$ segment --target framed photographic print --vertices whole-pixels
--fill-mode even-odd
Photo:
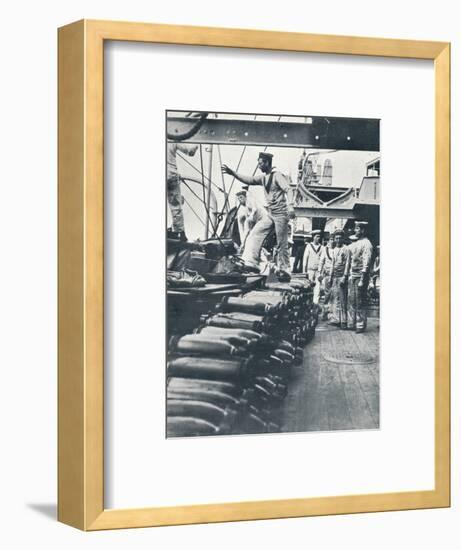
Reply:
[[[59,28],[59,431],[58,520],[85,530],[92,530],[442,507],[450,505],[450,284],[450,49],[447,43],[84,20]]]

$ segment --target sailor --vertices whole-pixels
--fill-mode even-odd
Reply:
[[[294,257],[293,264],[293,273],[301,273],[302,271],[303,256],[304,254],[306,243],[307,241],[303,238],[301,242],[298,240],[294,240],[293,245],[292,252]]]
[[[178,151],[193,157],[197,151],[198,145],[187,144],[180,142],[168,142],[167,147],[167,198],[172,218],[172,230],[177,233],[180,239],[184,241],[187,240],[185,233],[184,218],[182,204],[183,206],[183,199],[180,186],[181,178],[178,169],[176,155]]]
[[[255,271],[259,272],[260,253],[266,236],[275,228],[278,250],[278,264],[277,275],[280,281],[289,281],[290,259],[288,245],[288,239],[289,219],[293,219],[295,215],[292,199],[289,178],[272,165],[273,155],[262,151],[258,158],[258,168],[261,173],[254,176],[245,175],[238,173],[226,165],[222,164],[222,172],[231,175],[246,185],[263,185],[268,215],[257,222],[247,239],[242,257],[246,265]],[[290,193],[290,200],[286,197]]]
[[[373,286],[375,290],[380,286],[379,282],[380,278],[380,248],[379,244],[376,248],[376,253],[371,275]]]
[[[323,290],[324,296],[322,318],[323,320],[327,320],[330,307],[331,276],[332,259],[335,246],[335,237],[334,233],[330,233],[326,242],[321,251],[318,269],[318,280],[320,284],[321,290]]]
[[[320,293],[320,282],[317,280],[320,258],[323,248],[321,244],[321,230],[314,230],[310,233],[312,234],[313,242],[307,244],[305,250],[303,260],[303,272],[307,274],[308,279],[313,283],[315,283],[313,301],[318,305]]]
[[[348,246],[349,246],[353,243],[357,242],[358,239],[356,235],[354,234],[352,234],[348,236]]]
[[[332,252],[332,260],[330,270],[331,289],[330,298],[330,307],[328,320],[330,324],[341,327],[343,329],[347,329],[347,271],[349,264],[350,251],[348,246],[344,245],[344,233],[341,229],[334,232],[335,247]]]
[[[267,211],[255,204],[251,204],[247,195],[247,191],[244,187],[242,190],[236,193],[236,196],[238,204],[238,211],[237,218],[241,244],[240,251],[244,250],[246,241],[250,233],[258,221],[267,216]]]
[[[349,245],[350,254],[346,271],[349,278],[348,290],[347,319],[347,325],[348,329],[361,333],[365,331],[367,325],[366,296],[369,280],[373,248],[365,234],[369,222],[355,221],[355,235],[358,239]]]

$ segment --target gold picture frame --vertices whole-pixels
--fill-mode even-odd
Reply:
[[[59,374],[58,517],[60,521],[83,530],[93,530],[293,517],[443,507],[450,506],[450,43],[198,27],[83,20],[59,28],[59,123],[58,128],[59,154]],[[422,59],[433,60],[435,75],[435,213],[436,218],[435,253],[435,455],[434,490],[424,491],[217,504],[137,509],[104,509],[104,397],[103,393],[104,365],[103,349],[104,319],[103,286],[104,278],[103,233],[104,212],[103,205],[103,49],[105,40],[128,41],[240,48]]]

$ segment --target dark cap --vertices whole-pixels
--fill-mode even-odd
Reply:
[[[264,152],[260,152],[258,158],[262,158],[260,159],[265,160],[272,162],[273,156],[272,154]]]
[[[247,195],[247,191],[245,189],[238,191],[236,194],[236,196],[245,196]]]
[[[340,229],[338,229],[334,231],[333,235],[335,236],[339,235],[340,236],[344,236],[344,231]]]

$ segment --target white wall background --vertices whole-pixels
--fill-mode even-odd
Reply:
[[[56,27],[83,17],[307,32],[453,41],[453,153],[460,147],[459,108],[456,99],[460,92],[460,39],[456,4],[447,0],[427,4],[389,0],[385,3],[358,0],[319,2],[286,0],[282,2],[234,0],[228,3],[208,0],[166,2],[87,0],[58,3],[46,0],[40,3],[19,1],[2,6],[0,113],[0,361],[2,377],[0,384],[1,451],[0,483],[1,545],[6,548],[178,548],[184,545],[194,548],[228,548],[258,546],[269,548],[307,546],[327,548],[435,548],[458,548],[461,505],[459,494],[460,445],[459,428],[460,410],[457,335],[459,331],[459,283],[454,283],[453,356],[453,507],[448,510],[437,510],[314,518],[84,534],[55,522],[56,418]],[[461,228],[456,216],[459,205],[459,164],[453,154],[453,269],[459,262],[457,238]]]

